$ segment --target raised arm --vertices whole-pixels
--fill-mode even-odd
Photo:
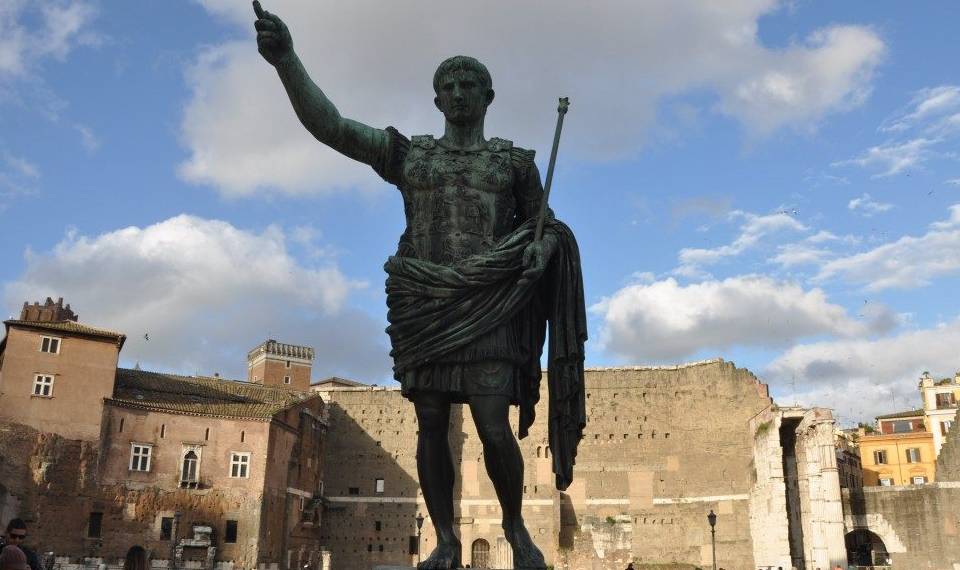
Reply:
[[[256,24],[258,50],[265,60],[275,67],[296,113],[301,122],[314,137],[322,143],[351,158],[375,167],[382,161],[388,146],[388,134],[383,130],[374,128],[356,121],[342,117],[334,105],[308,75],[294,49],[291,34],[280,18],[262,9],[258,0],[254,0],[253,5],[257,17]]]

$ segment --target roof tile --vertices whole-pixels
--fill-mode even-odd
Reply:
[[[254,383],[207,377],[184,376],[120,368],[117,372],[113,401],[123,405],[153,410],[194,415],[205,415],[223,417],[268,419],[284,409],[316,396],[309,393]]]

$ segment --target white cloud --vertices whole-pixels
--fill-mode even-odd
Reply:
[[[853,235],[838,236],[826,230],[822,230],[798,242],[790,243],[778,246],[778,253],[768,261],[781,265],[784,269],[805,265],[820,265],[830,258],[836,257],[837,252],[822,245],[829,243],[850,245],[859,243],[860,239]]]
[[[889,132],[901,132],[920,126],[928,130],[941,130],[938,126],[944,126],[944,122],[950,122],[960,108],[960,87],[951,85],[945,85],[932,88],[926,88],[917,92],[912,99],[907,112],[898,115],[882,124],[879,130]]]
[[[804,129],[829,112],[859,106],[869,95],[873,71],[884,54],[884,44],[872,30],[858,26],[833,26],[812,33],[804,43],[779,52],[766,52],[767,67],[753,76],[739,82],[728,92],[723,93],[722,109],[741,120],[752,130],[763,134],[787,125]]]
[[[287,0],[268,7],[290,24],[297,50],[318,84],[345,115],[379,128],[392,124],[407,134],[440,131],[443,121],[432,104],[431,75],[440,60],[460,52],[477,56],[491,70],[497,95],[488,120],[487,134],[507,137],[524,146],[548,152],[558,95],[569,95],[573,103],[565,128],[564,152],[587,158],[615,158],[636,153],[648,139],[661,101],[694,90],[716,93],[719,111],[739,119],[752,134],[764,134],[783,127],[807,128],[828,114],[858,104],[870,90],[871,74],[884,54],[884,42],[871,28],[835,25],[815,32],[806,41],[778,50],[763,45],[758,34],[759,18],[781,8],[777,0],[737,0],[719,5],[702,0],[610,1],[602,9],[585,11],[576,1],[519,3],[500,0],[478,4],[448,4],[436,0],[415,4],[354,0],[332,11],[326,6],[304,0]],[[244,195],[265,188],[288,193],[320,192],[335,188],[376,183],[375,174],[324,148],[302,131],[271,68],[256,54],[251,15],[229,0],[206,0],[204,4],[212,14],[243,28],[246,39],[205,50],[187,76],[193,92],[180,129],[188,155],[179,172],[188,180],[214,186],[227,195]]]
[[[935,277],[960,271],[960,204],[950,206],[949,219],[931,224],[929,231],[921,236],[904,236],[893,242],[887,243],[868,251],[832,260],[823,265],[817,277],[818,281],[836,278],[864,285],[868,291],[876,291],[892,288],[913,288],[926,285]]]
[[[778,233],[788,231],[802,232],[810,229],[786,213],[782,212],[766,215],[758,215],[738,210],[730,213],[729,219],[743,219],[738,236],[731,243],[714,248],[683,248],[679,254],[680,267],[675,271],[679,275],[691,276],[698,275],[700,266],[716,263],[726,258],[738,256],[748,250],[761,244],[765,238]]]
[[[63,60],[76,45],[92,45],[99,41],[98,36],[88,28],[97,12],[89,2],[67,0],[45,3],[36,3],[23,0],[0,0],[0,86],[6,80],[23,75],[42,59],[49,57]],[[26,20],[35,20],[37,25],[30,27],[26,24]]]
[[[951,185],[956,186],[960,186],[960,178],[952,178],[954,179],[949,179],[945,181],[945,183]]]
[[[85,149],[86,150],[91,153],[96,152],[99,148],[101,144],[100,140],[91,128],[81,124],[75,124],[74,127],[80,135],[82,144]]]
[[[860,197],[849,200],[848,209],[861,212],[863,216],[870,217],[875,214],[885,212],[890,210],[894,207],[892,204],[879,202],[873,199],[869,193],[863,193]]]
[[[652,283],[635,283],[623,288],[590,308],[602,319],[600,341],[604,349],[633,361],[674,361],[705,350],[721,351],[737,346],[780,347],[805,337],[826,334],[846,336],[863,334],[890,327],[890,319],[882,312],[869,315],[869,322],[861,322],[849,316],[843,308],[828,301],[821,289],[804,290],[799,284],[775,280],[765,276],[749,275],[682,286],[672,278]]]
[[[14,199],[35,193],[37,181],[41,176],[41,172],[38,166],[22,157],[14,155],[4,150],[0,156],[2,160],[0,164],[0,212],[4,211]]]
[[[766,379],[782,387],[795,383],[802,403],[823,405],[833,403],[841,413],[867,419],[879,414],[920,407],[915,383],[922,372],[928,370],[940,377],[951,376],[960,366],[957,348],[960,344],[960,319],[931,328],[908,331],[878,339],[845,339],[812,343],[793,347],[773,361],[762,374]]]
[[[70,233],[51,252],[26,254],[26,271],[4,287],[5,304],[14,312],[23,301],[62,296],[71,304],[84,322],[125,332],[130,336],[121,356],[128,364],[138,360],[145,366],[191,373],[219,371],[234,377],[244,377],[246,351],[268,337],[316,348],[315,375],[340,373],[375,380],[387,375],[390,367],[381,323],[345,304],[350,294],[365,284],[347,278],[335,265],[305,266],[289,253],[285,233],[273,226],[258,234],[237,228],[226,222],[182,215],[145,227],[129,227],[90,237]]]
[[[909,169],[917,168],[933,156],[932,147],[938,144],[940,140],[921,137],[901,142],[892,142],[874,146],[868,149],[858,157],[842,161],[834,162],[834,166],[856,165],[865,168],[875,168],[880,170],[874,177],[886,177],[899,174]]]
[[[40,178],[40,170],[36,165],[21,157],[15,156],[9,153],[4,153],[4,162],[17,173],[17,174],[26,178],[35,179]]]

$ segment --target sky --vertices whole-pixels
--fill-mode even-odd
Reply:
[[[577,235],[582,257],[589,321],[588,366],[671,364],[720,357],[747,368],[768,384],[777,403],[831,407],[845,426],[880,414],[919,407],[918,375],[952,376],[960,367],[960,47],[953,37],[960,9],[957,2],[713,0],[598,1],[548,0],[474,2],[265,0],[263,7],[285,19],[306,69],[344,115],[379,128],[393,125],[405,134],[442,134],[442,117],[432,104],[432,73],[441,60],[455,54],[473,55],[488,65],[497,95],[487,115],[486,133],[536,150],[539,169],[545,173],[560,95],[570,97],[550,204]],[[404,223],[400,194],[372,171],[318,144],[298,123],[274,70],[257,54],[251,7],[241,0],[142,2],[79,0],[0,0],[0,297],[5,317],[17,318],[22,302],[64,297],[86,323],[127,333],[120,364],[155,370],[245,378],[245,352],[267,338],[315,347],[314,379],[337,376],[390,385],[382,263],[394,251]]]

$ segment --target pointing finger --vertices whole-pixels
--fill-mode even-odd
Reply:
[[[252,4],[256,15],[258,19],[265,19],[265,14],[259,1],[260,0],[253,0]]]

